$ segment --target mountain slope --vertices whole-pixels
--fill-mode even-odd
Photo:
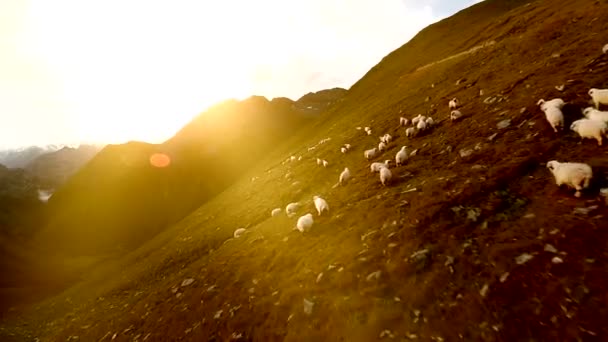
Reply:
[[[252,97],[243,101],[227,101],[210,109],[196,118],[165,143],[156,145],[134,142],[123,145],[108,146],[104,149],[52,196],[48,204],[50,215],[49,222],[37,240],[40,246],[77,255],[91,255],[130,250],[153,236],[167,226],[179,220],[226,187],[265,154],[266,150],[292,134],[315,117],[309,117],[296,108],[297,102],[276,100],[270,101],[262,97]],[[150,158],[161,153],[171,161],[167,167],[154,167]]]
[[[75,336],[87,341],[105,339],[158,341],[169,340],[334,340],[367,341],[385,338],[445,341],[608,340],[606,289],[608,251],[608,209],[597,189],[607,186],[608,154],[593,142],[582,141],[570,131],[554,134],[535,104],[539,98],[562,97],[570,103],[564,110],[568,123],[580,116],[579,108],[587,105],[589,87],[607,87],[608,55],[601,55],[608,11],[607,3],[578,0],[555,6],[555,2],[541,0],[518,6],[516,2],[487,0],[423,31],[412,41],[390,55],[416,57],[385,59],[352,88],[340,104],[285,143],[291,148],[255,166],[240,180],[177,224],[159,234],[123,259],[105,263],[88,274],[87,279],[60,295],[23,314],[33,329],[29,336],[59,342]],[[558,188],[543,163],[552,159],[589,162],[595,169],[594,185],[580,199],[570,191]],[[393,168],[394,182],[384,189],[363,158],[363,151],[378,144],[377,136],[390,132],[396,141],[373,162],[393,157],[402,144],[417,152],[405,166]],[[270,211],[295,200],[304,203],[301,213],[314,212],[311,197],[318,194],[328,200],[331,215],[317,218],[310,234],[292,232],[296,220],[282,216],[270,218]],[[430,113],[438,124],[431,130],[409,140],[397,125],[399,116],[413,117],[419,113]],[[447,100],[455,96],[462,100],[465,117],[459,122],[448,122]],[[349,167],[354,176],[347,186],[333,188],[343,167]],[[452,40],[453,51],[426,50],[425,46]],[[470,37],[485,37],[494,43],[472,50],[480,41],[470,41]],[[233,231],[242,226],[249,230],[242,238],[231,239]],[[344,143],[353,144],[353,152],[342,156],[338,148]],[[316,166],[316,157],[330,161],[328,169]],[[357,126],[370,126],[375,133],[367,137]],[[281,163],[291,155],[304,157],[300,162]],[[565,84],[563,93],[554,87]]]

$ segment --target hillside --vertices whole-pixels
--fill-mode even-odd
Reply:
[[[57,146],[50,145],[45,147],[32,146],[25,148],[13,149],[9,149],[0,151],[0,163],[8,168],[23,168],[29,163],[41,155],[57,150]]]
[[[77,171],[92,158],[99,151],[99,147],[92,145],[81,145],[76,148],[66,146],[56,151],[45,153],[37,157],[25,165],[24,168],[29,174],[37,179],[39,184],[48,189],[55,189],[62,185]]]
[[[298,103],[287,99],[274,101],[255,96],[243,101],[227,101],[211,108],[188,124],[167,142],[157,145],[135,142],[119,145],[110,145],[105,148],[62,186],[51,198],[48,204],[49,221],[37,240],[37,246],[74,255],[102,255],[106,253],[129,251],[152,237],[169,225],[176,222],[224,189],[260,159],[269,148],[291,135],[317,116],[308,116],[296,108]],[[161,154],[169,158],[170,164],[166,167],[155,167],[150,160],[155,155]]]
[[[20,308],[4,319],[0,334],[5,340],[80,341],[369,341],[381,339],[435,341],[608,341],[607,263],[608,259],[608,208],[598,189],[607,187],[608,157],[607,149],[568,130],[555,134],[536,105],[538,99],[564,98],[566,126],[581,116],[579,109],[588,105],[588,88],[607,88],[608,56],[600,51],[606,42],[608,3],[599,1],[575,0],[567,2],[486,0],[421,31],[415,38],[385,58],[350,89],[345,97],[318,119],[282,140],[275,150],[207,202],[124,257],[108,260],[92,269],[80,281],[62,293],[33,306]],[[594,169],[594,183],[579,199],[571,191],[557,186],[545,163],[550,160],[588,162]],[[403,144],[415,153],[404,166],[391,168],[394,179],[388,187],[381,187],[377,174],[372,174],[362,152],[377,145],[379,136],[389,132],[394,138],[387,151],[372,161],[392,159]],[[272,209],[299,200],[304,206],[300,213],[313,212],[312,195],[320,195],[328,201],[331,215],[316,217],[311,233],[294,232],[295,218],[269,216]],[[437,125],[413,138],[406,138],[398,117],[412,118],[420,113],[433,116]],[[450,123],[447,103],[453,96],[461,99],[464,119]],[[196,139],[198,128],[188,126],[166,145],[179,149],[180,141]],[[344,167],[349,167],[354,178],[344,187],[333,187]],[[248,229],[246,235],[233,240],[233,232],[242,226]],[[316,157],[330,161],[327,169],[316,165]],[[342,155],[340,145],[350,143],[354,150]],[[368,136],[356,127],[370,126],[375,134]],[[300,161],[286,162],[291,155],[303,157]],[[78,173],[70,182],[78,183]]]

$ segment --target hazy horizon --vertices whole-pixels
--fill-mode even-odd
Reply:
[[[277,0],[264,0],[260,2],[237,1],[207,4],[196,1],[178,1],[165,6],[142,1],[107,1],[102,3],[70,0],[47,1],[39,0],[11,0],[0,3],[0,71],[4,76],[0,81],[0,111],[2,118],[0,149],[57,144],[113,144],[136,140],[157,144],[166,140],[197,115],[213,104],[232,98],[241,99],[257,94],[268,98],[287,97],[295,100],[307,93],[335,87],[349,88],[386,55],[404,44],[425,27],[479,1],[473,0],[433,0],[417,1],[407,0],[367,1],[318,0],[287,4]]]

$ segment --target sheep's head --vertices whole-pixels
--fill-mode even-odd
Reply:
[[[588,108],[585,108],[582,112],[584,116],[588,117],[590,114],[595,108],[591,107],[586,107]]]
[[[538,106],[540,106],[545,103],[545,100],[544,99],[540,99],[537,103]]]
[[[597,89],[595,88],[591,88],[588,92],[589,95],[592,96],[593,96]]]
[[[320,196],[315,196],[317,195],[313,196],[313,200],[317,200],[319,197]]]
[[[578,131],[578,127],[580,123],[580,120],[576,120],[578,121],[575,121],[571,124],[570,129],[571,130],[576,132]]]
[[[559,161],[553,160],[546,163],[546,167],[551,171],[553,172],[558,166],[561,163],[557,162]]]

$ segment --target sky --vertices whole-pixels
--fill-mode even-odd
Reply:
[[[0,149],[31,145],[92,143],[122,143],[132,140],[159,143],[167,139],[194,117],[213,104],[230,98],[243,99],[252,95],[297,99],[308,92],[335,87],[348,88],[389,53],[404,44],[423,28],[480,0],[310,0],[302,1],[270,0],[226,0],[220,1],[180,0],[0,0]]]

